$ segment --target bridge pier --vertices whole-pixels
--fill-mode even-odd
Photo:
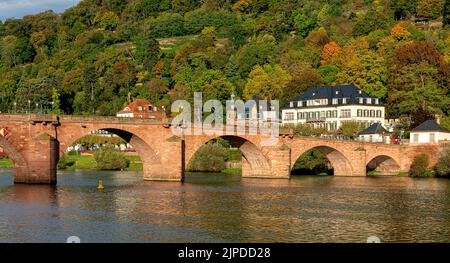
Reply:
[[[255,178],[282,179],[290,179],[290,149],[283,146],[274,146],[272,147],[264,147],[262,151],[264,152],[267,157],[268,162],[268,166],[262,165],[255,162],[254,161],[252,166],[244,157],[242,163],[242,177]]]
[[[19,166],[15,165],[13,169],[14,183],[33,184],[56,184],[57,180],[57,164],[59,160],[59,142],[47,133],[42,133],[30,141],[27,145],[26,151],[23,151],[23,156],[28,166]]]

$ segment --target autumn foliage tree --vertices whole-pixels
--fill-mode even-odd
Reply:
[[[342,49],[335,41],[334,41],[327,43],[324,47],[322,51],[322,59],[321,64],[324,65],[328,63],[333,60],[336,56]]]

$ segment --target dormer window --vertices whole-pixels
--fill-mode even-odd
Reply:
[[[364,99],[363,98],[359,98],[359,102],[360,104],[364,104]]]
[[[342,104],[347,104],[347,98],[343,98],[342,100]]]
[[[336,95],[340,94],[339,93],[339,91],[336,91]]]
[[[379,99],[377,97],[375,100],[375,104],[378,105],[379,103]]]
[[[333,98],[332,100],[332,104],[335,105],[339,104],[338,103],[338,99],[337,98]]]
[[[366,104],[372,104],[372,99],[370,98],[368,98],[366,102],[368,103]]]
[[[290,106],[291,108],[294,107],[294,102],[290,102]]]

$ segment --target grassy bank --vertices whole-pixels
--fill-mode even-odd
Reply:
[[[12,160],[11,160],[7,158],[4,158],[0,159],[0,167],[12,167],[13,165]]]
[[[95,161],[94,156],[90,155],[66,155],[67,161],[67,169],[64,170],[95,170],[97,169],[97,165]],[[125,156],[125,157],[129,162],[129,166],[124,170],[129,171],[142,171],[143,167],[142,162],[139,156]]]
[[[242,169],[240,168],[225,168],[222,172],[222,173],[229,174],[237,175],[242,174]]]

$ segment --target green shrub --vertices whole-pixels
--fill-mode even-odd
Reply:
[[[424,154],[416,155],[411,165],[409,173],[411,177],[421,177],[430,176],[428,168],[429,163],[429,159],[428,155]]]
[[[193,157],[189,165],[189,171],[200,172],[220,172],[225,169],[225,159],[224,148],[219,144],[211,142],[202,146]]]
[[[63,154],[60,158],[60,159],[57,166],[58,169],[63,170],[68,168],[68,162],[67,158],[65,154]]]
[[[445,145],[441,152],[440,152],[436,168],[437,168],[437,171],[438,175],[443,176],[450,176],[450,144],[446,144],[448,145]]]
[[[121,170],[125,169],[128,165],[128,161],[125,157],[124,153],[121,152],[112,145],[108,145],[104,147],[103,147],[98,151],[94,153],[94,158],[96,162],[97,166],[98,169],[105,170]]]

